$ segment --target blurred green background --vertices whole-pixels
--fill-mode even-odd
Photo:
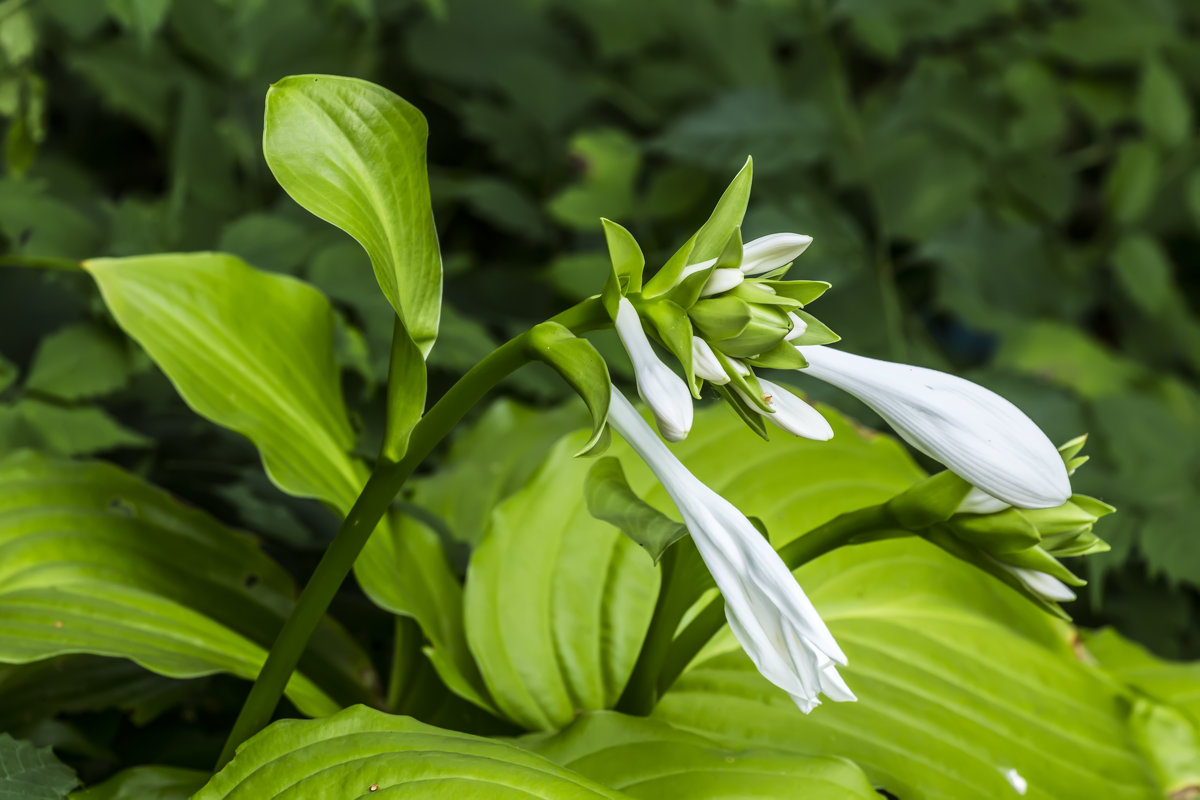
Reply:
[[[432,194],[447,270],[444,329],[430,360],[435,393],[504,338],[599,288],[607,268],[598,218],[605,215],[630,227],[656,267],[695,229],[748,153],[755,157],[755,185],[745,235],[787,230],[816,237],[792,274],[834,283],[815,311],[857,352],[953,370],[1000,391],[1023,407],[1059,442],[1089,431],[1091,460],[1075,486],[1121,508],[1097,530],[1114,548],[1081,567],[1093,583],[1072,610],[1083,624],[1111,623],[1166,657],[1200,657],[1200,632],[1191,624],[1200,584],[1200,395],[1200,268],[1200,152],[1194,99],[1200,95],[1200,4],[1183,0],[841,0],[508,0],[224,0],[8,0],[0,4],[0,111],[7,128],[0,211],[0,451],[23,446],[117,461],[232,523],[270,536],[284,562],[303,575],[332,532],[333,518],[313,503],[284,498],[267,484],[251,445],[191,414],[148,360],[112,325],[88,277],[53,268],[57,260],[211,248],[236,253],[260,268],[299,275],[327,292],[341,312],[338,347],[349,396],[362,421],[377,418],[392,315],[357,244],[286,199],[267,171],[260,149],[264,92],[288,73],[324,72],[366,77],[405,96],[429,117]],[[508,393],[538,405],[566,399],[558,383],[532,371],[508,383]],[[803,386],[873,423],[869,411],[814,384]],[[379,434],[364,421],[364,449]]]

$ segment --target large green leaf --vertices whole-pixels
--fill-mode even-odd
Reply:
[[[846,756],[860,764],[876,783],[906,800],[1009,796],[1013,791],[1006,773],[1013,768],[1028,782],[1028,798],[1146,798],[1158,791],[1146,762],[1132,742],[1124,697],[1107,680],[1076,660],[1062,628],[1003,585],[920,541],[902,540],[840,550],[799,570],[796,574],[848,656],[849,665],[840,670],[859,702],[823,705],[807,716],[760,676],[726,630],[664,696],[654,716],[736,747],[772,747],[796,752]],[[746,511],[761,517],[779,545],[845,510],[878,502],[906,487],[921,474],[892,439],[861,431],[824,409],[836,432],[829,444],[790,439],[766,445],[729,419],[699,414],[693,436],[679,447],[682,458],[699,476]]]
[[[72,794],[70,800],[145,800],[149,798],[156,800],[189,800],[204,784],[210,775],[206,772],[184,768],[161,766],[141,766],[124,770],[100,784]]]
[[[1123,637],[1112,628],[1081,633],[1088,652],[1097,659],[1106,671],[1139,691],[1164,703],[1176,706],[1190,717],[1193,724],[1200,728],[1200,662],[1171,661],[1157,657],[1141,646]]]
[[[591,462],[572,457],[584,439],[575,435],[560,441],[533,482],[500,505],[492,516],[490,527],[471,557],[464,598],[467,639],[498,708],[513,721],[531,730],[555,729],[568,723],[581,710],[610,708],[619,697],[636,659],[654,604],[659,575],[635,542],[590,515],[583,504],[582,487]]]
[[[233,760],[194,796],[193,800],[297,798],[349,797],[460,798],[567,800],[607,798],[614,800],[622,796],[514,745],[429,726],[406,717],[391,716],[358,705],[321,720],[276,722],[241,747]]]
[[[878,796],[861,770],[848,760],[825,756],[810,757],[776,751],[759,750],[747,752],[722,749],[712,741],[653,720],[605,712],[588,713],[559,733],[526,737],[521,744],[578,773],[639,799],[654,800],[661,798],[687,798],[691,800],[737,800],[741,798],[802,797],[806,800],[878,800]]]
[[[50,748],[37,748],[29,742],[17,740],[6,733],[0,733],[0,800],[60,800],[79,783],[72,769],[59,762]]]
[[[288,575],[260,551],[252,538],[227,530],[206,515],[184,507],[164,493],[111,466],[54,460],[31,453],[19,453],[0,462],[0,662],[24,663],[71,653],[86,653],[130,659],[155,672],[179,679],[223,672],[253,679],[293,602],[296,588]],[[351,638],[330,622],[321,624],[288,692],[306,714],[330,713],[338,707],[330,693],[348,702],[369,697],[374,677],[369,661]]]
[[[333,316],[328,301],[312,287],[289,277],[256,271],[235,257],[212,252],[94,260],[84,263],[99,285],[105,301],[122,328],[142,345],[196,412],[251,439],[258,447],[269,475],[280,488],[295,495],[319,498],[345,510],[357,495],[365,476],[348,454],[356,441],[343,402],[332,347]]]
[[[305,209],[352,235],[368,253],[381,288],[423,354],[427,355],[436,338],[441,300],[441,261],[432,213],[425,161],[427,124],[419,111],[394,93],[364,80],[326,75],[296,75],[277,82],[268,90],[263,148],[268,165],[284,189]]]

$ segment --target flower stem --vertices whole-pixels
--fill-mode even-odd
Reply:
[[[909,531],[900,529],[884,505],[880,504],[845,513],[798,537],[778,551],[788,568],[794,570],[839,547],[910,535]],[[657,691],[660,696],[669,688],[700,651],[720,630],[725,623],[724,602],[719,595],[699,612],[671,644],[658,673]]]
[[[500,346],[466,373],[414,426],[406,453],[400,461],[378,464],[325,552],[276,639],[230,733],[218,763],[218,770],[231,759],[239,745],[267,725],[309,640],[368,539],[411,474],[456,425],[498,382],[529,361],[524,333]],[[550,320],[576,331],[594,329],[609,320],[598,298],[590,298],[557,315]]]

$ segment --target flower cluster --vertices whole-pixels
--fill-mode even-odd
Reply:
[[[794,261],[812,244],[811,236],[779,232],[742,244],[740,225],[749,193],[750,161],[724,193],[708,222],[644,285],[644,256],[629,231],[605,219],[604,224],[613,270],[601,296],[633,365],[639,391],[665,440],[681,441],[692,426],[692,400],[707,381],[759,435],[766,436],[765,419],[791,434],[815,440],[831,439],[833,431],[821,414],[800,397],[756,374],[757,369],[798,370],[852,394],[878,413],[910,445],[948,468],[888,504],[899,524],[1009,582],[1049,609],[1075,596],[1067,586],[1083,583],[1055,558],[1097,552],[1108,547],[1091,532],[1093,522],[1113,509],[1096,499],[1072,494],[1070,475],[1079,464],[1080,439],[1059,450],[1024,412],[992,391],[948,373],[853,355],[827,346],[840,338],[804,309],[830,287],[826,282],[783,279]],[[655,437],[651,447],[614,389],[612,425],[643,456],[669,491],[726,599],[731,628],[765,676],[785,689],[807,713],[821,690],[834,699],[854,699],[833,666],[846,663],[832,642],[813,632],[824,627],[784,565],[741,513],[694,480]],[[656,355],[651,335],[678,360],[682,377]]]

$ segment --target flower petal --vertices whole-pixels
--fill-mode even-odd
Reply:
[[[791,262],[807,249],[813,240],[810,236],[792,233],[775,233],[750,241],[743,246],[743,258],[740,270],[749,276],[768,272]]]
[[[1056,448],[1032,420],[1013,404],[988,389],[956,376],[934,370],[857,356],[823,346],[801,346],[797,348],[810,364],[803,372],[853,394],[878,413],[912,446],[933,458],[987,494],[1019,508],[1053,508],[1065,503],[1072,494],[1068,474]]]

